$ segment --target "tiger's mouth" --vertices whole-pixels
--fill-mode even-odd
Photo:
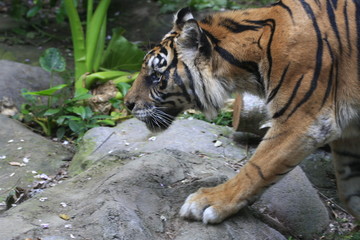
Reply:
[[[158,132],[166,130],[172,123],[173,122],[180,111],[177,111],[173,109],[170,109],[153,106],[149,106],[151,107],[143,108],[134,108],[132,112],[133,115],[138,119],[144,122],[149,130],[153,132]]]

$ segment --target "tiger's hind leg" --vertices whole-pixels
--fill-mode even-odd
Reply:
[[[340,198],[346,205],[351,214],[359,220],[360,220],[360,136],[355,137],[347,138],[342,138],[331,143],[332,152],[334,157],[335,175],[336,173],[338,193]]]

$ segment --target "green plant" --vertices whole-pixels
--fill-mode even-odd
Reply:
[[[189,0],[185,1],[181,0],[159,0],[160,8],[161,13],[174,12],[185,6],[188,6],[196,10],[210,9],[214,10],[227,9],[238,9],[246,7],[253,7],[265,5],[275,1],[273,0],[253,0],[247,1],[225,0]]]
[[[210,120],[206,118],[204,114],[196,112],[194,113],[189,113],[189,112],[183,116],[187,117],[193,117],[193,118],[209,122],[209,123],[213,123],[217,125],[227,126],[231,126],[232,122],[232,113],[233,112],[224,110],[219,113],[216,118]]]
[[[121,118],[126,118],[126,116],[118,115],[111,116],[107,115],[100,115],[92,110],[89,106],[85,105],[83,101],[92,97],[87,90],[83,88],[77,92],[73,98],[61,98],[65,93],[60,91],[66,91],[69,85],[62,84],[52,87],[52,82],[49,89],[34,92],[30,92],[23,90],[23,95],[27,102],[21,106],[20,113],[15,117],[35,127],[40,127],[39,131],[48,136],[57,136],[60,140],[65,136],[69,138],[81,138],[88,129],[102,125],[115,125],[115,122]],[[39,60],[41,67],[45,70],[49,72],[52,80],[54,71],[61,72],[65,70],[65,62],[59,50],[54,48],[51,48],[46,50]],[[48,101],[43,103],[44,98]]]
[[[84,35],[84,30],[78,13],[74,4],[73,0],[65,0],[65,8],[68,14],[72,36],[74,52],[75,72],[75,92],[82,88],[90,89],[95,84],[97,80],[106,81],[122,77],[130,74],[119,71],[114,71],[110,74],[105,72],[111,70],[138,70],[142,59],[145,53],[136,46],[128,41],[122,35],[123,29],[115,29],[111,40],[105,51],[106,19],[106,13],[111,0],[101,0],[98,5],[95,11],[93,11],[93,0],[87,0],[86,30]],[[100,77],[97,79],[92,75],[85,75],[83,74],[98,72],[101,68],[104,72],[95,74]],[[112,78],[106,77],[112,74]]]
[[[127,114],[123,114],[123,98],[138,74],[136,70],[140,68],[143,57],[145,53],[135,45],[126,40],[122,35],[124,29],[114,29],[112,37],[105,50],[106,14],[111,0],[101,0],[93,12],[93,0],[88,0],[87,7],[86,30],[85,34],[80,18],[73,0],[64,0],[64,5],[69,19],[74,49],[75,75],[74,86],[64,84],[53,86],[52,81],[54,71],[60,72],[65,70],[65,62],[59,51],[54,48],[47,49],[40,59],[40,64],[42,68],[50,73],[50,89],[34,92],[23,91],[23,96],[28,100],[21,108],[21,113],[16,117],[30,124],[40,127],[40,131],[49,136],[55,135],[59,138],[68,137],[80,137],[90,128],[102,125],[114,125],[116,121],[128,118]],[[95,86],[103,84],[110,81],[117,87],[118,92],[114,98],[109,100],[113,107],[120,109],[120,112],[113,112],[109,115],[100,114],[88,106],[86,102],[94,96],[89,93]],[[66,91],[69,95],[63,100],[59,101]],[[70,89],[74,89],[74,96],[72,99]],[[43,103],[41,97],[47,99],[47,104]]]
[[[20,113],[17,117],[29,124],[34,123],[41,127],[41,131],[48,136],[55,136],[60,139],[64,137],[81,139],[85,132],[91,128],[103,125],[108,125],[112,126],[115,125],[116,118],[108,115],[100,115],[95,112],[88,106],[83,106],[81,102],[93,96],[85,92],[81,93],[73,98],[66,100],[61,104],[52,106],[49,108],[38,99],[35,92],[30,93],[25,91],[23,95],[27,98],[28,102],[21,107]],[[54,92],[51,96],[55,96]]]

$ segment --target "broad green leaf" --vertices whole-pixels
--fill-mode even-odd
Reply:
[[[116,124],[115,121],[109,119],[106,119],[102,120],[98,120],[97,123],[108,125],[113,126]]]
[[[60,125],[66,124],[67,120],[77,121],[81,121],[83,120],[79,117],[70,115],[65,115],[61,116],[55,121]]]
[[[33,92],[26,92],[22,93],[25,95],[29,95],[46,96],[52,96],[55,92],[64,88],[68,85],[66,84],[62,84],[45,90]]]
[[[66,63],[64,58],[59,50],[55,48],[50,48],[46,50],[45,50],[44,54],[40,57],[39,61],[42,68],[47,71],[49,72],[58,71],[56,72],[61,72],[65,70]]]
[[[105,71],[103,72],[97,72],[89,75],[85,77],[86,84],[86,88],[90,88],[95,82],[100,83],[98,84],[104,83],[110,80],[116,79],[120,77],[124,77],[127,78],[127,76],[132,76],[132,74],[128,72],[120,71]]]
[[[126,70],[139,70],[144,56],[145,56],[145,52],[141,50],[134,44],[130,42],[124,37],[122,35],[122,29],[114,29],[113,32],[112,38],[109,43],[104,53],[104,56],[101,67],[109,69]]]
[[[62,110],[60,109],[48,109],[44,114],[44,116],[49,116],[54,115],[60,112]]]
[[[122,94],[124,97],[128,91],[131,87],[131,85],[127,83],[123,82],[119,82],[116,86]]]
[[[85,109],[85,119],[90,119],[94,114],[90,107],[88,106],[86,106]]]
[[[84,129],[85,126],[84,123],[83,123],[79,121],[70,120],[69,123],[69,127],[73,132],[78,133],[83,129]]]
[[[26,15],[26,17],[30,18],[35,16],[41,9],[41,6],[39,5],[35,5],[35,6],[29,9]]]
[[[92,119],[104,119],[113,118],[111,116],[107,115],[95,115],[97,116],[93,116]]]
[[[99,3],[94,13],[88,21],[87,24],[91,24],[86,28],[92,30],[86,32],[86,64],[88,73],[98,69],[93,69],[94,65],[100,60],[95,59],[102,56],[102,54],[96,55],[96,52],[101,48],[102,53],[104,46],[104,41],[106,34],[106,30],[104,29],[106,26],[106,21],[107,11],[110,4],[111,0],[103,0],[99,2]]]
[[[86,111],[84,106],[77,106],[72,108],[73,113],[77,114],[78,115],[83,119],[87,118],[86,117]]]
[[[67,100],[66,102],[70,103],[71,102],[76,102],[82,100],[88,99],[92,97],[92,95],[90,94],[88,89],[84,88],[79,88],[75,91],[75,95],[74,98]]]
[[[77,1],[71,0],[64,0],[64,6],[69,20],[71,31],[73,45],[74,51],[75,75],[75,79],[76,83],[75,85],[76,89],[79,84],[78,82],[80,78],[86,71],[85,55],[86,55],[85,43],[84,34],[81,21],[75,5]]]

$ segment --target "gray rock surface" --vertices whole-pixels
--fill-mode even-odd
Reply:
[[[75,156],[70,166],[69,170],[72,175],[81,172],[93,163],[102,157],[116,150],[124,150],[136,153],[144,153],[155,152],[165,148],[169,148],[191,153],[199,153],[225,159],[238,161],[245,158],[247,154],[246,150],[236,145],[231,137],[233,132],[231,128],[214,125],[198,120],[185,120],[175,121],[171,127],[165,132],[155,134],[150,132],[143,123],[135,119],[131,119],[113,128],[105,127],[94,128],[88,131],[84,138],[84,142]],[[214,145],[216,141],[220,141],[222,146],[216,147]]]
[[[21,90],[26,89],[30,91],[38,91],[43,90],[49,88],[50,80],[50,74],[39,67],[36,67],[16,62],[5,60],[0,60],[0,101],[3,97],[7,97],[11,98],[18,107],[24,102],[24,98],[21,95]],[[63,83],[63,80],[55,75],[54,80],[54,85]]]
[[[301,214],[304,219],[313,219],[313,212],[308,209],[322,212],[324,208],[315,191],[299,167],[280,182],[269,190],[260,201],[263,205],[259,207],[247,207],[221,224],[208,226],[198,222],[187,221],[180,218],[178,212],[186,197],[199,188],[214,186],[235,175],[244,161],[248,153],[240,146],[235,146],[231,139],[232,129],[217,126],[196,120],[179,120],[167,131],[154,136],[137,120],[131,119],[113,128],[95,128],[87,133],[70,167],[73,177],[48,189],[19,205],[0,214],[0,231],[3,239],[13,239],[38,238],[47,240],[54,239],[118,239],[202,239],[237,239],[241,240],[288,239],[283,235],[298,225],[299,217],[282,218],[284,213],[291,215]],[[311,220],[312,224],[327,225],[328,216],[315,218],[317,222]],[[311,233],[299,232],[305,239],[316,234],[311,227]],[[274,219],[279,219],[278,224],[268,224],[267,215]],[[279,205],[277,201],[281,198],[288,200]],[[218,148],[213,143],[217,141],[223,142]],[[309,231],[301,225],[299,229]],[[301,195],[297,194],[298,189],[302,190]]]
[[[16,121],[0,114],[0,183],[0,202],[3,202],[9,194],[15,187],[28,188],[36,180],[34,176],[44,173],[48,176],[54,176],[65,162],[71,160],[73,154],[63,146],[39,135],[35,133]],[[25,166],[16,166],[17,163]]]
[[[234,175],[233,170],[225,166],[222,160],[211,159],[211,163],[193,155],[174,150],[162,150],[156,153],[146,154],[133,160],[128,159],[129,154],[125,152],[105,157],[102,161],[95,164],[86,171],[67,181],[6,212],[0,219],[0,225],[3,229],[2,233],[5,239],[18,239],[39,237],[45,239],[56,235],[62,239],[70,239],[70,234],[80,239],[135,239],[140,240],[163,239],[242,239],[246,240],[273,239],[286,239],[280,233],[253,217],[246,208],[236,216],[219,225],[207,226],[201,223],[185,221],[179,218],[178,212],[184,198],[201,186],[211,186],[221,183],[229,176]],[[58,214],[66,214],[72,218],[68,222],[60,218]],[[48,229],[42,229],[40,224],[48,224]],[[46,202],[41,202],[38,198],[48,198]],[[25,230],[14,227],[25,225]],[[61,207],[62,202],[66,203],[68,207]],[[71,228],[66,228],[65,224],[71,224]]]

